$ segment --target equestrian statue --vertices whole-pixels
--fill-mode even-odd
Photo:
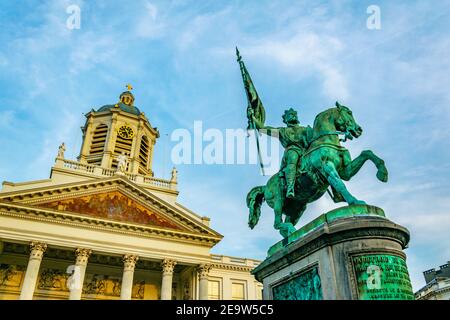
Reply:
[[[349,192],[343,181],[348,181],[357,174],[367,160],[373,162],[377,169],[376,177],[383,182],[388,182],[388,172],[383,160],[369,150],[362,151],[360,155],[352,160],[349,151],[341,144],[348,139],[358,138],[363,132],[362,127],[355,121],[352,111],[348,107],[336,102],[334,106],[318,114],[315,118],[313,127],[300,125],[297,112],[291,108],[285,111],[282,117],[285,127],[273,127],[265,125],[265,110],[238,50],[236,49],[237,58],[240,67],[248,102],[247,112],[248,124],[248,130],[252,129],[256,131],[257,146],[259,155],[259,144],[258,137],[260,133],[278,138],[285,150],[283,156],[279,172],[272,176],[265,186],[258,186],[251,189],[247,196],[247,205],[249,209],[248,225],[252,230],[260,220],[261,206],[264,200],[275,212],[274,226],[284,238],[296,231],[295,226],[305,210],[307,205],[317,200],[323,195],[328,192],[334,202],[345,202],[349,205],[360,204],[366,204]],[[259,157],[262,171],[263,166]]]

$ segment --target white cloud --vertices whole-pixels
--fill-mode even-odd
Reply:
[[[157,6],[153,4],[149,1],[145,1],[145,9],[142,14],[138,17],[136,25],[135,32],[137,36],[142,38],[153,39],[158,38],[164,35],[166,26],[164,21],[160,17]]]
[[[291,81],[301,79],[313,79],[317,77],[322,83],[322,93],[333,101],[338,98],[344,100],[349,99],[349,90],[347,80],[344,75],[343,66],[341,62],[345,47],[344,42],[340,38],[322,30],[336,24],[335,20],[329,20],[324,27],[321,21],[315,22],[307,18],[287,24],[282,29],[257,37],[250,37],[244,34],[234,37],[241,40],[243,45],[239,48],[246,58],[254,63],[269,65],[276,63]],[[212,48],[211,52],[228,58],[230,50],[229,43],[227,40],[225,46]]]
[[[116,56],[118,46],[121,45],[116,39],[108,35],[99,36],[95,33],[87,32],[82,35],[76,46],[70,49],[70,63],[69,72],[74,74],[91,69],[101,64],[107,64],[113,61]]]
[[[49,130],[46,130],[42,137],[42,148],[38,156],[34,159],[28,162],[28,166],[27,171],[32,172],[48,172],[49,166],[52,166],[58,150],[58,146],[63,142],[67,145],[69,151],[74,149],[75,141],[77,137],[73,134],[80,120],[78,116],[67,110],[65,110]],[[66,154],[67,158],[74,157],[76,154]]]
[[[201,46],[204,37],[210,35],[211,30],[215,29],[219,25],[221,25],[223,20],[230,19],[230,14],[232,14],[229,7],[213,13],[201,14],[196,15],[183,24],[182,29],[178,30],[181,32],[175,34],[175,44],[178,50],[182,52],[186,50],[192,49],[192,47]],[[220,41],[225,40],[225,38],[219,37],[213,39]],[[223,28],[230,28],[229,24],[224,24]]]

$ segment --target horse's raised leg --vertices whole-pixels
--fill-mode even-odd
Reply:
[[[370,150],[366,150],[361,152],[361,154],[352,161],[346,166],[341,174],[341,178],[346,181],[350,180],[353,176],[357,174],[367,160],[371,160],[377,168],[377,178],[383,182],[387,182],[388,178],[388,173],[387,169],[383,160],[377,156]]]
[[[335,189],[338,192],[343,196],[345,200],[349,205],[354,204],[365,204],[365,202],[357,199],[348,191],[337,171],[334,164],[329,161],[324,163],[324,165],[319,169],[324,176],[325,176],[327,180]]]

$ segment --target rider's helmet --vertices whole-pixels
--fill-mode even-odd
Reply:
[[[292,124],[296,123],[297,124],[299,123],[297,113],[293,108],[291,108],[287,110],[286,109],[282,117],[284,123],[287,124]]]

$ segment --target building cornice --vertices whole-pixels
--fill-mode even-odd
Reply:
[[[43,187],[30,190],[23,190],[14,192],[0,193],[0,201],[16,203],[19,202],[25,204],[34,204],[41,203],[46,201],[65,198],[89,194],[94,190],[109,191],[113,189],[118,189],[127,194],[128,196],[140,199],[146,202],[146,206],[170,218],[195,232],[198,232],[202,236],[215,238],[220,240],[224,237],[212,229],[202,224],[201,221],[193,221],[194,217],[189,217],[178,208],[148,192],[144,189],[120,176],[72,183],[60,185]]]
[[[128,118],[138,122],[142,120],[144,124],[151,133],[154,134],[157,139],[160,136],[159,132],[156,128],[152,127],[150,122],[146,117],[146,116],[141,113],[141,115],[136,115],[123,111],[120,109],[115,109],[111,108],[110,110],[100,111],[102,112],[95,111],[91,111],[85,115],[88,120],[89,116],[96,117],[113,117],[114,114],[117,114],[124,118]]]
[[[215,269],[219,269],[231,271],[250,272],[254,269],[254,267],[246,266],[235,265],[227,264],[216,263],[212,263],[211,266],[211,267]]]
[[[415,293],[415,296],[417,300],[427,300],[431,297],[437,296],[445,293],[450,292],[450,285],[444,288],[433,289],[433,286],[437,285],[437,283],[433,283],[433,284],[429,285],[431,284],[426,285]]]
[[[127,223],[73,214],[50,209],[39,208],[22,204],[0,202],[0,215],[19,219],[23,219],[42,222],[50,224],[57,224],[80,228],[90,229],[123,234],[137,237],[154,238],[169,240],[180,241],[184,243],[188,243],[199,244],[204,246],[211,247],[221,240],[222,237],[202,235],[201,234],[142,225],[141,224]]]

